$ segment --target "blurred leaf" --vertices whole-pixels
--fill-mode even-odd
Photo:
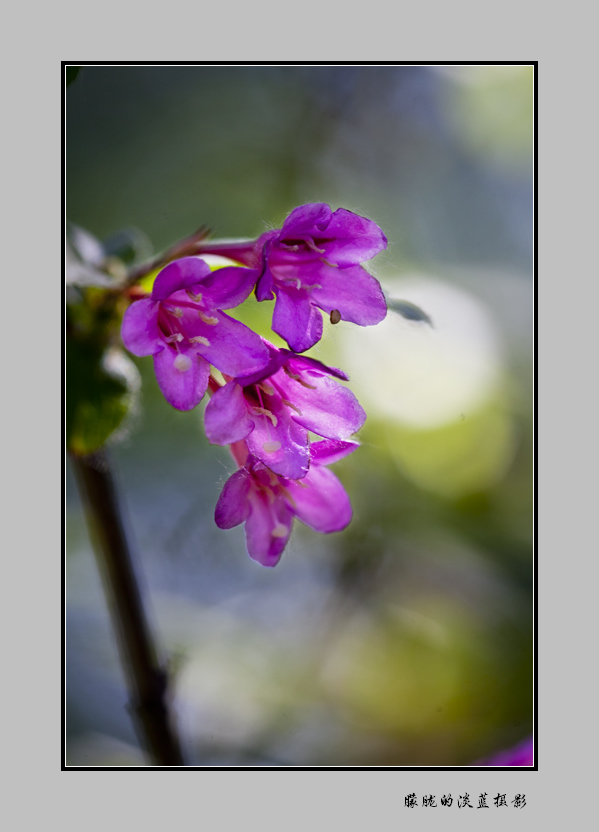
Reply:
[[[81,66],[66,66],[66,87],[68,87],[77,77],[80,71]]]
[[[432,321],[428,314],[415,304],[408,301],[391,299],[393,300],[387,300],[387,305],[390,310],[399,314],[407,320],[418,322],[423,322],[429,324],[432,328],[433,324]]]
[[[105,257],[104,249],[100,240],[87,230],[71,222],[67,222],[67,239],[77,257],[84,262],[100,267]]]
[[[126,270],[122,260],[114,256],[111,251],[107,251],[103,245],[93,234],[70,222],[67,228],[67,238],[65,246],[65,279],[67,286],[95,287],[113,287],[126,278]]]
[[[152,253],[152,247],[149,239],[145,233],[139,229],[135,228],[127,228],[117,232],[104,241],[102,245],[105,257],[116,257],[124,263],[129,264],[135,261],[144,260],[150,257]]]
[[[115,280],[111,277],[91,264],[80,259],[76,252],[68,240],[65,245],[65,282],[67,286],[74,286],[87,287],[91,286],[104,287],[111,287],[115,285]]]
[[[66,436],[68,450],[79,455],[88,454],[100,448],[120,425],[131,408],[135,405],[139,388],[139,376],[136,367],[120,349],[105,349],[97,340],[68,338],[66,348]]]

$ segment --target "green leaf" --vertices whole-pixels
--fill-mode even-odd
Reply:
[[[66,67],[66,87],[68,87],[77,77],[80,71],[81,66],[75,66],[71,65]]]
[[[418,322],[423,322],[429,324],[432,328],[433,324],[431,318],[421,308],[409,301],[392,299],[393,300],[387,300],[387,305],[390,310],[399,314],[407,320]]]
[[[78,455],[89,454],[101,448],[122,424],[125,417],[135,406],[140,385],[139,372],[122,350],[115,348],[106,349],[96,340],[69,337],[66,346],[66,434],[68,450]]]

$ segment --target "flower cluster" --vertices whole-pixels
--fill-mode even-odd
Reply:
[[[211,444],[228,445],[240,469],[227,481],[217,504],[215,518],[219,528],[228,528],[244,522],[249,556],[266,566],[276,565],[289,538],[294,516],[322,534],[342,530],[351,520],[351,506],[342,485],[326,466],[354,451],[358,443],[349,438],[361,428],[367,416],[351,391],[338,383],[349,379],[343,372],[302,354],[323,336],[322,310],[328,313],[333,324],[343,320],[367,327],[384,319],[387,307],[379,284],[361,265],[386,247],[387,240],[377,224],[342,208],[333,212],[327,204],[317,203],[296,207],[279,230],[268,231],[255,241],[203,244],[201,252],[221,254],[240,264],[213,270],[198,256],[185,257],[168,264],[156,277],[151,294],[132,303],[125,314],[121,331],[125,346],[137,356],[152,356],[158,385],[169,404],[182,411],[194,409],[208,391],[212,394],[205,411],[205,430]],[[278,349],[223,311],[240,305],[254,291],[259,302],[275,298],[272,329],[286,341],[290,349]],[[224,385],[211,373],[211,365],[223,375]],[[322,438],[310,443],[309,432]]]
[[[216,524],[224,530],[245,522],[246,547],[251,557],[266,566],[274,566],[278,562],[290,536],[294,516],[318,532],[329,533],[342,530],[349,524],[352,514],[350,501],[340,481],[326,466],[354,451],[358,446],[358,442],[348,441],[321,440],[310,445],[310,470],[301,478],[295,480],[278,475],[251,454],[244,443],[232,448],[233,456],[241,467],[226,482],[218,501],[215,513]]]
[[[385,318],[387,310],[385,299],[378,281],[363,268],[362,263],[371,259],[387,246],[387,240],[378,225],[343,208],[333,212],[325,203],[312,203],[293,209],[281,229],[268,231],[252,243],[218,243],[204,246],[204,252],[221,254],[244,264],[254,271],[256,283],[256,296],[259,301],[276,298],[272,324],[272,330],[282,337],[295,352],[303,352],[318,342],[322,336],[323,324],[318,308],[339,319],[365,326],[377,324]]]

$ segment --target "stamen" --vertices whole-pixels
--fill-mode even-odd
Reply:
[[[177,318],[181,318],[183,315],[183,311],[181,308],[177,307],[163,307],[168,313]]]
[[[187,289],[186,292],[189,298],[195,302],[199,303],[201,302],[203,297],[202,293],[195,294],[189,289]]]
[[[298,291],[304,289],[304,290],[319,289],[323,288],[321,284],[308,284],[304,282],[299,278],[286,277],[281,279],[281,281],[291,286],[295,285],[295,287]]]
[[[288,527],[280,523],[275,526],[271,532],[271,536],[277,538],[282,538],[287,536],[288,531]]]
[[[273,426],[276,427],[278,423],[278,419],[273,413],[268,410],[264,408],[258,407],[253,407],[252,409],[254,413],[256,413],[260,415],[264,415],[270,419]]]
[[[180,353],[175,359],[173,363],[174,367],[181,372],[186,372],[191,368],[192,363],[189,357],[185,355]]]
[[[302,413],[300,409],[289,401],[285,399],[281,399],[282,403],[287,406],[291,408],[295,411],[300,415],[302,415]]]
[[[304,241],[308,248],[317,253],[321,254],[325,253],[325,249],[318,248],[312,239],[305,239]]]
[[[283,369],[286,374],[291,378],[295,380],[303,386],[309,389],[317,389],[315,385],[311,385],[302,379],[299,375],[292,372],[287,366],[288,365],[283,365]]]
[[[201,310],[198,310],[198,315],[203,322],[209,325],[215,325],[219,323],[218,318],[209,315],[205,313]]]
[[[283,497],[286,501],[293,509],[297,509],[296,503],[288,489],[283,486],[279,486],[279,497]],[[309,487],[308,484],[304,485],[302,480],[298,480],[295,484],[301,484],[305,487]]]
[[[201,344],[207,347],[212,346],[209,340],[203,336],[193,336],[188,339],[189,342],[193,344]]]
[[[278,451],[281,447],[281,443],[278,441],[270,441],[263,443],[263,450],[267,453],[274,453]]]
[[[300,378],[297,378],[298,382],[304,387],[308,389],[316,390],[317,389],[316,385],[312,385]]]
[[[274,395],[275,391],[273,386],[264,382],[262,382],[257,385],[261,389],[268,395]]]
[[[170,344],[174,342],[179,342],[183,340],[183,335],[180,333],[176,333],[166,337],[165,339],[168,344]]]
[[[294,373],[289,369],[287,365],[283,365],[283,369],[286,374],[291,378],[298,381],[300,380],[300,376],[299,375]]]

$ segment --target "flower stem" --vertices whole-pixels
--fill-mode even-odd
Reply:
[[[154,271],[165,266],[169,263],[180,258],[199,254],[202,250],[203,243],[210,234],[210,230],[203,226],[190,236],[179,241],[152,260],[134,267],[128,272],[125,285],[131,287],[139,280]]]
[[[136,577],[116,488],[105,450],[101,450],[87,456],[71,456],[72,461],[85,509],[108,604],[117,634],[122,663],[128,683],[132,716],[140,741],[156,766],[184,766],[180,744],[168,712],[167,697],[169,679],[165,668],[161,666],[144,608],[140,588]]]

